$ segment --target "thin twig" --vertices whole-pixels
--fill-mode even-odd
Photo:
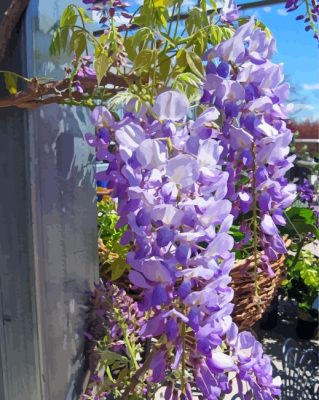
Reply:
[[[257,212],[257,194],[256,187],[257,189],[256,174],[256,168],[257,170],[256,161],[256,153],[255,144],[253,141],[252,146],[252,155],[253,159],[252,164],[252,186],[253,208],[253,216],[252,220],[253,228],[253,247],[254,269],[255,291],[255,295],[257,298],[257,305],[260,309],[259,287],[258,280],[258,235]]]
[[[129,385],[124,392],[122,398],[121,396],[121,400],[126,400],[128,399],[130,394],[133,393],[135,388],[140,381],[140,378],[146,373],[149,368],[150,365],[153,358],[159,350],[155,348],[149,353],[142,366],[132,377]]]
[[[182,333],[181,331],[182,339],[183,352],[182,355],[182,362],[181,381],[181,390],[184,395],[186,392],[186,380],[185,378],[186,366],[186,325],[183,321],[182,323]]]

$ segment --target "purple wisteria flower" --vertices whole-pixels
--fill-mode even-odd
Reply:
[[[314,191],[313,187],[310,183],[308,179],[304,179],[303,182],[297,185],[297,190],[300,200],[303,202],[311,204],[313,202],[314,198]]]
[[[282,65],[272,63],[270,59],[276,48],[274,39],[264,31],[256,27],[253,18],[238,29],[232,37],[218,45],[208,54],[209,65],[205,85],[205,96],[222,114],[223,120],[221,144],[223,148],[222,156],[229,174],[227,196],[233,203],[232,214],[236,218],[251,211],[253,206],[252,167],[254,162],[256,170],[255,183],[258,212],[260,220],[259,244],[265,250],[265,267],[271,273],[271,262],[276,260],[279,254],[286,252],[284,244],[278,232],[277,225],[285,225],[283,211],[292,204],[296,196],[296,186],[287,181],[285,174],[293,165],[294,156],[289,156],[289,147],[293,135],[286,125],[287,111],[283,102],[287,100],[289,95],[289,86],[284,80]],[[221,62],[226,73],[220,74],[219,67]],[[242,178],[247,178],[242,185],[238,185]],[[246,226],[245,244],[249,234]],[[228,69],[224,66],[225,62],[229,65]]]
[[[210,109],[191,123],[189,131],[185,118],[188,112],[188,104],[185,97],[177,92],[171,91],[160,94],[155,102],[154,111],[160,122],[148,118],[148,124],[126,116],[116,123],[111,114],[102,106],[93,111],[92,119],[97,127],[98,136],[103,129],[106,136],[104,141],[87,134],[89,144],[96,147],[99,153],[106,156],[109,164],[106,174],[109,187],[117,200],[121,226],[127,224],[128,228],[122,239],[123,244],[132,244],[126,260],[131,266],[129,278],[133,288],[141,289],[143,293],[139,306],[142,312],[154,312],[153,317],[147,321],[141,331],[143,338],[164,336],[180,349],[180,326],[182,322],[194,330],[196,341],[198,357],[210,358],[211,351],[221,344],[231,320],[233,290],[228,287],[230,280],[229,273],[235,258],[231,255],[233,240],[227,232],[232,222],[231,204],[226,198],[228,173],[223,171],[219,164],[222,149],[212,127],[207,129],[205,124],[217,119],[219,114],[215,108]],[[161,352],[152,360],[153,382],[163,381],[167,365],[165,352]],[[221,373],[227,373],[231,367],[226,362],[226,356],[221,355],[218,359],[214,356],[211,361]],[[168,310],[173,302],[182,302],[188,310]],[[177,369],[182,359],[176,356],[173,366]],[[173,151],[166,139],[170,139],[173,144]],[[201,246],[204,241],[208,244],[207,248]]]
[[[139,311],[146,317],[139,333],[143,339],[153,338],[160,344],[150,363],[151,374],[148,379],[155,383],[165,381],[167,369],[179,370],[183,364],[185,348],[182,337],[193,341],[187,352],[195,382],[205,399],[218,399],[222,395],[231,392],[230,373],[236,377],[241,398],[252,397],[267,400],[272,399],[279,394],[279,386],[273,381],[270,361],[262,352],[261,345],[247,332],[239,333],[231,318],[233,291],[229,286],[231,280],[230,272],[234,262],[234,240],[229,231],[235,218],[252,212],[252,207],[257,206],[260,245],[264,251],[262,260],[263,268],[271,274],[271,263],[286,250],[276,226],[286,224],[282,213],[295,199],[295,186],[287,181],[285,174],[292,165],[293,157],[289,157],[289,146],[292,136],[285,122],[287,111],[283,103],[287,98],[288,86],[283,81],[282,66],[272,63],[270,59],[275,50],[275,41],[250,20],[240,27],[231,38],[216,46],[208,55],[207,74],[202,101],[209,107],[192,121],[188,119],[190,108],[186,96],[176,91],[169,90],[158,95],[151,111],[144,110],[142,115],[128,109],[120,121],[116,121],[108,110],[101,106],[93,111],[92,120],[96,127],[96,135],[87,135],[88,143],[97,149],[98,159],[109,161],[105,175],[112,197],[116,200],[119,219],[118,226],[128,225],[120,243],[130,246],[128,255],[130,289],[139,293]],[[240,227],[245,237],[236,247],[247,244],[251,239],[250,224],[245,220]],[[178,399],[179,391],[172,385],[168,385],[165,394],[166,399]],[[236,13],[230,2],[230,13],[226,18],[230,21]],[[185,392],[192,398],[190,385]]]
[[[221,10],[221,16],[222,20],[228,22],[232,22],[238,20],[239,16],[239,9],[237,6],[236,2],[233,0],[226,0],[223,2],[223,6]]]

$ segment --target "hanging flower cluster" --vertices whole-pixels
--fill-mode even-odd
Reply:
[[[305,24],[305,31],[313,31],[315,40],[319,40],[318,22],[319,8],[319,4],[318,0],[307,0],[303,1],[299,0],[286,0],[285,7],[288,13],[293,11],[300,10],[300,6],[305,6],[305,13],[297,16],[295,20],[303,21]]]
[[[275,50],[275,40],[259,28],[255,29],[255,22],[251,20],[237,30],[233,37],[217,46],[208,53],[207,74],[202,102],[210,105],[214,105],[222,112],[223,118],[221,142],[223,149],[222,158],[229,174],[227,198],[232,202],[232,215],[242,221],[241,230],[246,234],[242,244],[246,245],[250,238],[255,246],[261,246],[265,253],[263,257],[265,269],[271,273],[270,264],[287,251],[276,225],[285,225],[284,210],[294,201],[296,188],[285,177],[286,172],[292,167],[295,156],[288,156],[292,134],[286,125],[287,111],[283,104],[289,97],[289,85],[284,80],[282,65],[272,63],[270,59]],[[257,226],[257,216],[260,220]]]
[[[231,319],[233,290],[228,286],[230,280],[229,273],[234,261],[231,251],[233,247],[233,239],[228,233],[233,221],[231,201],[226,200],[228,173],[220,167],[220,156],[223,150],[219,143],[220,132],[213,128],[207,128],[207,124],[217,120],[220,114],[216,107],[210,107],[194,121],[187,121],[186,116],[190,106],[185,96],[173,91],[168,91],[159,95],[150,114],[126,112],[123,119],[117,123],[105,107],[96,107],[91,118],[98,129],[98,136],[87,135],[88,142],[98,149],[98,158],[110,162],[105,176],[114,198],[118,200],[119,226],[128,225],[128,229],[122,238],[122,245],[131,244],[132,250],[128,253],[127,260],[131,267],[129,278],[133,287],[141,290],[143,296],[138,308],[150,316],[140,331],[142,337],[158,338],[158,348],[149,365],[153,372],[151,381],[157,383],[165,380],[167,370],[171,369],[181,375],[182,391],[191,399],[191,389],[186,369],[191,368],[198,387],[206,399],[218,399],[222,393],[231,392],[231,386],[227,376],[231,370],[239,378],[247,382],[256,393],[265,393],[265,398],[278,393],[278,389],[272,382],[270,360],[262,354],[260,346],[249,333],[237,334],[237,330]],[[222,350],[225,343],[229,344],[228,354]],[[172,388],[168,384],[167,393]],[[226,334],[229,339],[224,341]]]
[[[202,101],[208,108],[193,121],[189,119],[190,109],[187,98],[183,94],[170,90],[158,95],[153,106],[134,111],[134,102],[129,103],[121,120],[117,122],[104,106],[96,107],[91,118],[97,129],[97,135],[86,134],[88,142],[97,149],[97,159],[109,161],[108,171],[98,178],[107,180],[114,199],[118,202],[119,226],[129,226],[120,243],[131,247],[126,259],[131,268],[128,278],[132,287],[140,293],[139,309],[145,314],[145,321],[140,332],[141,338],[156,338],[149,366],[153,372],[149,379],[154,383],[168,381],[165,397],[169,399],[177,393],[174,381],[179,380],[184,398],[192,399],[192,386],[193,382],[206,399],[216,399],[232,390],[232,382],[237,379],[238,391],[242,396],[247,383],[256,398],[270,399],[279,394],[278,386],[273,382],[270,361],[262,352],[261,346],[249,332],[239,333],[231,317],[233,292],[229,285],[231,279],[229,274],[234,262],[233,248],[234,242],[229,233],[234,218],[253,210],[254,226],[260,220],[261,243],[265,251],[264,261],[267,265],[286,249],[275,225],[285,223],[281,212],[293,201],[295,188],[287,183],[284,174],[291,167],[292,158],[287,158],[291,134],[283,120],[287,115],[281,103],[288,97],[288,86],[282,82],[282,67],[269,61],[276,43],[250,21],[238,29],[233,37],[217,46],[208,53],[207,75]]]
[[[139,311],[137,303],[130,297],[126,294],[124,290],[109,282],[101,280],[95,286],[94,290],[89,293],[90,310],[88,322],[89,326],[89,331],[85,332],[85,336],[89,339],[90,346],[87,350],[90,354],[90,370],[95,372],[91,374],[89,384],[80,400],[104,400],[116,386],[113,381],[109,382],[105,379],[105,371],[108,367],[110,374],[114,369],[117,374],[121,374],[122,381],[127,385],[129,363],[133,365],[133,369],[138,367],[137,360],[140,355],[142,347],[139,338],[138,331],[142,325],[143,317],[143,313]]]
[[[313,187],[310,183],[308,179],[303,179],[302,183],[300,182],[297,187],[297,190],[300,200],[305,203],[309,203],[310,205],[314,202],[315,194]]]
[[[96,13],[99,19],[99,24],[105,28],[109,28],[111,17],[112,19],[115,15],[120,16],[129,20],[132,18],[131,14],[127,13],[126,8],[130,5],[121,0],[82,0],[85,5],[90,5],[89,9]]]

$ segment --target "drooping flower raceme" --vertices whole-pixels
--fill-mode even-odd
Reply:
[[[313,188],[308,179],[304,179],[303,182],[298,184],[297,189],[298,194],[301,201],[307,203],[312,204],[314,200],[315,196],[315,193]]]
[[[284,80],[282,65],[272,63],[270,59],[275,50],[275,40],[259,28],[255,29],[255,23],[252,19],[237,30],[233,37],[221,43],[208,53],[207,75],[202,101],[210,106],[216,106],[223,116],[222,134],[220,142],[223,148],[222,158],[229,173],[227,199],[232,202],[232,214],[237,218],[247,214],[241,228],[245,234],[244,245],[251,236],[250,226],[252,230],[253,224],[249,224],[250,214],[254,209],[258,218],[259,234],[258,246],[262,246],[265,252],[263,257],[265,269],[271,273],[270,264],[286,251],[277,226],[285,224],[284,211],[295,199],[295,185],[288,182],[284,175],[291,167],[295,156],[289,156],[289,146],[293,135],[286,125],[287,111],[283,103],[289,98],[289,86]]]
[[[139,310],[145,313],[145,320],[140,333],[143,338],[157,338],[157,348],[150,363],[152,383],[163,382],[171,372],[179,377],[184,397],[192,398],[189,376],[185,372],[185,368],[192,369],[193,379],[205,399],[218,399],[224,393],[231,392],[231,382],[228,376],[230,372],[241,381],[245,381],[260,398],[269,399],[279,391],[272,381],[270,364],[260,351],[248,356],[246,361],[240,359],[241,344],[231,345],[237,340],[237,332],[231,317],[233,292],[229,285],[231,279],[229,274],[234,262],[232,251],[234,243],[228,232],[233,222],[233,207],[228,197],[230,173],[221,166],[225,164],[225,141],[213,122],[224,116],[226,105],[230,111],[236,109],[244,91],[241,84],[231,90],[226,81],[215,79],[215,83],[226,87],[205,88],[209,94],[216,97],[216,103],[211,105],[194,121],[188,120],[189,105],[185,96],[177,92],[167,91],[157,97],[152,112],[142,118],[128,110],[120,121],[116,121],[105,107],[96,108],[91,118],[97,129],[97,135],[87,135],[88,142],[97,149],[97,159],[108,161],[108,171],[99,175],[99,179],[106,180],[118,204],[119,226],[128,225],[120,243],[132,247],[127,256],[127,262],[131,267],[129,278],[132,288],[140,292]],[[251,136],[243,129],[232,127],[240,133],[233,140],[240,150]],[[168,384],[166,398],[175,397],[177,391]],[[232,337],[229,343],[224,339],[232,332]],[[232,53],[231,45],[224,52]],[[223,76],[228,71],[221,67]],[[219,96],[212,94],[212,90],[216,90]],[[245,203],[246,197],[243,193],[242,198]],[[236,58],[243,56],[237,52]]]
[[[307,0],[304,2],[300,0],[286,0],[285,5],[287,12],[290,12],[298,10],[301,11],[302,7],[304,7],[304,14],[299,14],[296,18],[296,20],[303,21],[305,24],[305,31],[313,31],[314,37],[317,40],[319,40],[318,21],[319,9],[319,5],[318,0]]]

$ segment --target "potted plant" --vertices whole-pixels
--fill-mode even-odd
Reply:
[[[306,178],[302,183],[298,185],[298,198],[290,209],[286,211],[288,222],[287,226],[282,230],[291,238],[292,242],[288,256],[286,261],[287,265],[287,276],[282,285],[288,297],[297,301],[298,305],[297,335],[303,339],[310,339],[315,336],[318,324],[318,311],[312,307],[318,295],[319,289],[319,259],[315,252],[315,241],[319,239],[318,224],[318,214],[315,210],[315,197],[313,187]],[[309,249],[311,242],[313,247]]]
[[[289,256],[287,259],[288,270],[287,279],[283,281],[283,285],[289,298],[294,298],[298,303],[298,315],[296,331],[298,337],[309,340],[315,337],[318,324],[318,310],[313,309],[313,303],[318,295],[319,285],[319,258],[317,257],[308,250],[301,249],[297,260],[295,256]]]

